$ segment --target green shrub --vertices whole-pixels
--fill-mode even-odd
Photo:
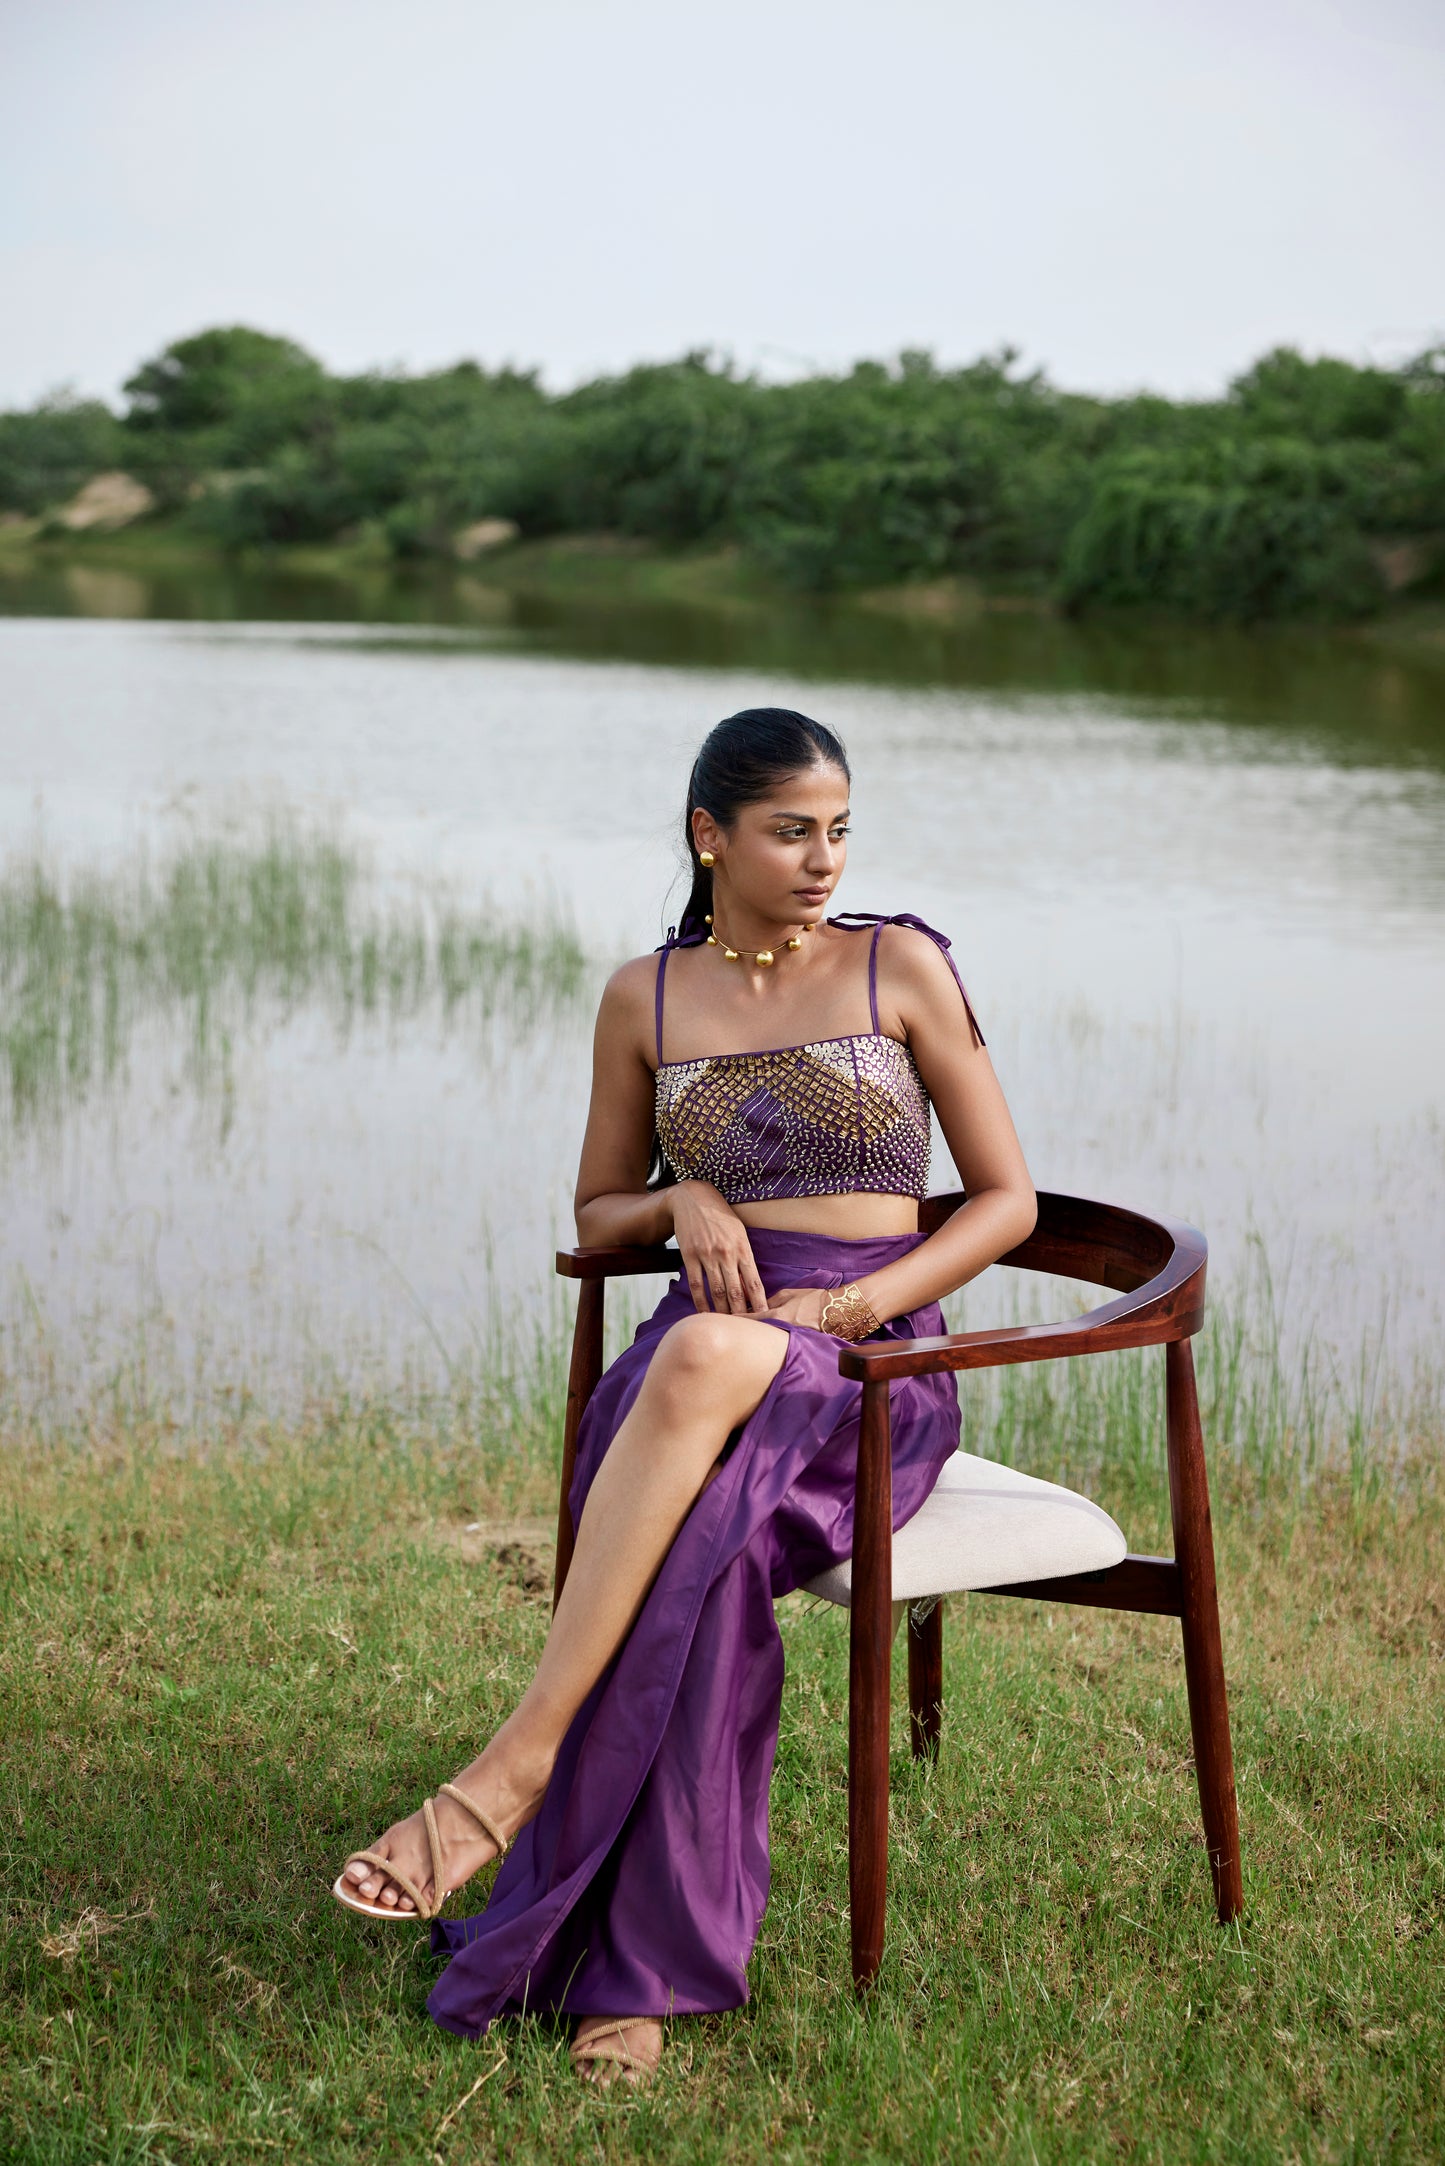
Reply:
[[[1149,605],[1204,619],[1252,619],[1308,615],[1349,617],[1376,606],[1383,592],[1361,515],[1371,496],[1371,478],[1336,453],[1285,440],[1236,448],[1205,458],[1150,451],[1127,452],[1104,466],[1064,550],[1060,595],[1067,607]]]
[[[279,412],[294,427],[298,400],[325,388],[326,376],[320,364],[292,341],[242,327],[215,328],[173,343],[140,367],[124,386],[130,402],[126,420],[130,430],[178,435],[224,430],[246,416],[254,428],[258,415]]]
[[[614,531],[668,547],[737,544],[782,583],[815,593],[962,574],[1054,595],[1072,610],[1139,605],[1206,620],[1355,615],[1379,603],[1384,545],[1424,540],[1420,561],[1445,560],[1445,349],[1390,371],[1280,349],[1263,357],[1215,402],[1064,394],[1006,350],[952,370],[917,352],[787,384],[764,384],[698,352],[550,396],[530,373],[464,364],[418,377],[376,373],[338,379],[290,340],[231,326],[175,342],[135,373],[123,423],[100,406],[61,402],[0,420],[0,507],[35,511],[61,500],[105,464],[131,468],[168,504],[227,547],[325,541],[363,525],[405,557],[446,550],[457,527],[487,515],[513,519],[527,536]]]
[[[23,412],[0,413],[0,509],[34,515],[67,502],[96,473],[122,465],[122,433],[114,416],[101,402],[58,394]]]
[[[743,479],[738,530],[760,559],[788,582],[807,589],[869,585],[954,571],[1008,571],[1029,568],[1047,548],[1047,501],[1058,480],[1058,446],[1068,432],[1067,403],[1038,377],[1016,377],[1011,353],[957,371],[939,372],[925,354],[904,354],[894,371],[875,363],[857,365],[848,377],[759,390],[764,422],[756,455]]]

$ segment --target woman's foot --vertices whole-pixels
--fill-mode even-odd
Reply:
[[[660,2064],[663,2040],[660,2020],[653,2017],[582,2016],[579,2020],[570,2049],[571,2060],[582,2080],[604,2089],[617,2081],[638,2088],[655,2078]]]
[[[498,1854],[498,1846],[459,1802],[441,1793],[432,1805],[445,1860],[446,1887],[438,1891],[433,1888],[433,1864],[424,1815],[420,1810],[390,1828],[372,1848],[378,1858],[392,1860],[421,1896],[428,1913]],[[475,1802],[508,1843],[539,1809],[552,1767],[507,1745],[501,1732],[456,1779],[456,1786]],[[361,1900],[401,1914],[413,1914],[417,1907],[408,1891],[376,1865],[357,1858],[348,1863],[341,1878],[347,1890]]]

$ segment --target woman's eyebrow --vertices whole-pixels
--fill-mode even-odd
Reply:
[[[785,811],[776,811],[770,816],[776,819],[806,825],[817,824],[814,816]],[[850,808],[845,808],[842,812],[834,816],[827,824],[832,825],[843,819],[850,817]]]

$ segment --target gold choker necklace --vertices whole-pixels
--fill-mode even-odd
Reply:
[[[725,961],[742,960],[742,952],[730,946],[712,930],[714,921],[711,914],[707,914],[705,921],[709,928],[706,944],[721,947]],[[773,965],[776,959],[774,951],[768,948],[753,952],[754,965],[765,967]],[[789,937],[786,944],[788,949],[796,951],[803,946],[803,936],[814,931],[813,925],[803,925],[802,934]]]

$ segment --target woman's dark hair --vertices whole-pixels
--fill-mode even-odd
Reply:
[[[743,806],[765,799],[780,779],[823,762],[838,768],[846,780],[852,778],[843,742],[832,730],[799,712],[778,708],[755,708],[741,711],[717,723],[703,742],[692,768],[683,820],[683,840],[691,870],[691,888],[676,930],[679,936],[704,933],[712,905],[712,870],[701,864],[693,831],[693,811],[704,808],[723,829],[731,828]],[[655,1136],[647,1186],[653,1189],[670,1185],[675,1179]]]
[[[757,708],[740,711],[713,726],[699,751],[691,773],[683,821],[683,839],[691,868],[691,889],[678,926],[679,935],[703,931],[712,903],[712,871],[700,864],[693,828],[693,811],[704,808],[722,828],[731,828],[743,806],[763,800],[781,778],[822,762],[836,766],[847,780],[852,777],[843,743],[831,729],[800,713],[779,708]]]

